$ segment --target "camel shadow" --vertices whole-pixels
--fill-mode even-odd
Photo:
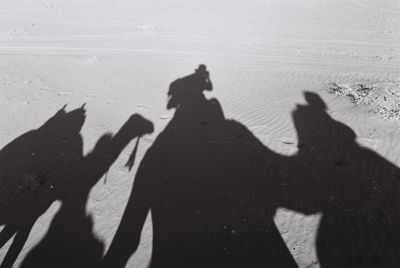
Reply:
[[[0,187],[0,206],[1,224],[5,225],[0,234],[0,243],[1,247],[15,235],[10,247],[0,267],[12,267],[24,245],[33,226],[37,220],[50,206],[56,200],[61,201],[61,207],[52,221],[49,229],[42,241],[28,253],[21,267],[93,267],[101,260],[103,252],[103,243],[96,238],[92,231],[93,224],[91,216],[86,214],[85,207],[90,190],[116,159],[124,147],[133,139],[153,131],[152,124],[139,115],[133,115],[129,119],[115,135],[106,134],[97,143],[94,150],[86,156],[83,156],[83,144],[80,132],[86,117],[84,107],[66,113],[65,106],[39,128],[28,132],[15,139],[0,151],[0,176],[2,180]]]
[[[326,105],[319,95],[309,92],[304,93],[306,104],[297,106],[291,114],[298,137],[298,153],[289,157],[275,153],[258,140],[243,124],[226,118],[218,100],[206,98],[203,91],[213,89],[206,66],[200,66],[195,73],[177,80],[170,84],[167,108],[176,110],[174,116],[146,153],[137,172],[131,194],[116,234],[107,253],[103,258],[104,244],[93,234],[93,219],[85,210],[89,193],[130,141],[153,131],[152,123],[138,115],[132,115],[116,134],[103,134],[89,155],[83,156],[83,144],[80,132],[85,120],[85,107],[68,112],[63,108],[38,129],[27,132],[0,150],[0,224],[6,225],[0,233],[0,247],[15,236],[0,267],[12,267],[37,219],[58,199],[62,205],[52,220],[48,231],[40,243],[31,250],[20,267],[124,267],[138,247],[145,219],[151,213],[153,225],[153,248],[150,267],[298,267],[273,221],[277,209],[283,207],[307,214],[321,213],[322,217],[317,232],[316,247],[320,267],[397,267],[400,263],[400,230],[399,168],[373,151],[357,144],[355,132],[344,124],[335,120],[328,114]],[[128,164],[133,166],[134,152]]]
[[[175,115],[145,155],[136,174],[132,192],[119,227],[103,262],[103,267],[125,267],[130,257],[137,249],[146,215],[151,212],[153,227],[153,248],[150,267],[297,267],[273,220],[277,208],[284,207],[307,214],[322,212],[322,218],[317,237],[317,252],[321,267],[396,267],[399,263],[399,225],[398,168],[372,151],[361,147],[355,141],[355,134],[349,127],[331,118],[326,111],[326,105],[316,93],[305,92],[307,105],[298,105],[293,112],[293,119],[299,139],[298,153],[290,157],[279,155],[263,145],[245,126],[233,120],[226,119],[217,99],[207,99],[202,92],[210,86],[209,75],[196,73],[170,83],[168,108],[175,108]]]
[[[400,235],[398,227],[400,223],[400,207],[399,184],[400,172],[399,168],[371,150],[361,146],[356,141],[356,135],[352,129],[344,124],[335,120],[328,115],[326,105],[316,93],[304,92],[307,105],[298,105],[292,114],[295,127],[298,134],[298,152],[295,157],[296,166],[301,168],[288,184],[292,188],[291,192],[302,193],[309,198],[300,198],[299,194],[293,196],[292,208],[305,213],[322,212],[322,217],[318,230],[316,245],[318,258],[322,267],[397,267],[400,263]],[[302,206],[295,205],[296,202]]]
[[[160,134],[145,155],[137,172],[132,192],[119,227],[104,261],[106,267],[124,267],[132,253],[137,249],[145,218],[150,210],[153,223],[153,249],[150,267],[265,267],[273,263],[277,267],[297,267],[272,219],[278,204],[275,201],[283,189],[275,180],[269,179],[278,177],[277,172],[283,158],[269,150],[243,125],[233,120],[225,119],[221,106],[216,99],[207,99],[203,93],[207,86],[197,72],[193,74],[175,81],[170,85],[168,108],[175,108],[174,117]]]

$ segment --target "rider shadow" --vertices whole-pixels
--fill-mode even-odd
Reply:
[[[133,115],[115,135],[106,134],[98,142],[94,150],[86,156],[83,156],[83,144],[80,132],[86,116],[84,107],[68,112],[63,108],[38,129],[27,132],[10,143],[0,151],[0,161],[1,165],[0,174],[3,182],[0,186],[1,196],[1,224],[6,225],[0,234],[1,248],[15,234],[14,239],[0,267],[12,267],[24,245],[35,222],[50,206],[56,200],[61,201],[61,207],[52,221],[49,229],[45,236],[37,246],[29,252],[21,267],[92,267],[101,260],[103,252],[103,243],[96,238],[92,231],[93,224],[91,216],[86,214],[85,207],[90,190],[116,159],[124,147],[133,139],[152,131],[152,124],[138,115]]]
[[[202,91],[212,86],[204,67],[203,70],[175,81],[170,86],[168,108],[175,108],[174,117],[160,134],[145,155],[137,172],[131,195],[119,227],[104,261],[106,267],[124,267],[132,253],[136,251],[146,216],[151,211],[153,226],[153,248],[150,267],[268,267],[296,267],[294,260],[286,246],[273,220],[277,205],[276,200],[282,187],[276,179],[282,158],[268,149],[243,125],[235,121],[225,119],[221,106],[216,99],[207,99]]]
[[[208,75],[204,70],[175,81],[170,85],[168,108],[175,108],[174,117],[160,134],[144,157],[137,172],[131,195],[119,227],[104,260],[104,267],[124,267],[130,257],[137,249],[146,215],[151,212],[153,227],[153,248],[150,267],[297,267],[273,220],[277,208],[284,207],[306,214],[323,213],[316,241],[318,259],[322,267],[397,267],[399,263],[399,216],[398,180],[400,172],[398,168],[372,151],[361,147],[355,141],[356,135],[349,127],[331,118],[323,101],[317,94],[306,92],[307,105],[298,105],[293,114],[293,119],[299,139],[297,155],[289,157],[279,155],[267,148],[243,125],[235,121],[225,119],[219,101],[205,98],[203,91],[211,86]]]
[[[356,141],[356,136],[351,128],[331,118],[327,112],[326,104],[316,93],[305,92],[306,105],[298,105],[292,115],[295,127],[298,134],[298,154],[293,158],[292,165],[299,167],[288,184],[290,189],[286,198],[293,193],[291,200],[291,204],[280,201],[287,207],[306,213],[322,212],[322,216],[318,231],[316,244],[318,257],[321,267],[397,267],[400,263],[400,235],[399,231],[400,217],[399,179],[400,169],[373,151],[359,145]]]

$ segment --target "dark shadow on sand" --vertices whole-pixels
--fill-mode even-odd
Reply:
[[[0,223],[6,227],[0,232],[0,248],[15,235],[1,267],[11,267],[21,250],[35,222],[55,200],[61,201],[61,206],[42,241],[28,253],[21,267],[124,267],[139,245],[141,232],[147,215],[151,212],[153,227],[153,248],[150,267],[298,267],[272,220],[278,207],[285,207],[305,214],[322,213],[316,244],[317,254],[321,267],[398,267],[400,263],[400,218],[399,189],[400,173],[397,167],[374,152],[357,144],[355,133],[347,126],[331,118],[322,99],[315,93],[305,92],[306,105],[298,105],[292,114],[298,137],[298,151],[296,155],[288,157],[277,154],[265,146],[241,123],[226,118],[217,99],[207,99],[203,92],[213,88],[205,66],[200,66],[195,73],[175,81],[170,85],[168,107],[175,110],[174,117],[160,134],[145,155],[137,172],[130,198],[116,234],[106,255],[102,258],[104,245],[94,234],[92,216],[86,214],[85,208],[90,190],[102,177],[124,148],[132,139],[153,131],[153,124],[138,115],[132,116],[115,135],[107,134],[100,138],[95,147],[87,156],[83,156],[80,131],[85,119],[85,109],[81,108],[70,112],[61,109],[41,127],[17,138],[0,151]]]
[[[138,170],[131,195],[118,231],[105,258],[106,267],[124,267],[128,259],[138,246],[143,225],[147,214],[151,211],[153,226],[153,247],[151,267],[266,267],[272,264],[276,267],[297,267],[273,221],[273,216],[278,205],[279,191],[284,189],[276,181],[269,178],[278,178],[278,166],[282,157],[269,150],[243,125],[233,120],[225,119],[221,106],[216,99],[206,99],[202,91],[211,87],[205,84],[202,75],[197,72],[191,75],[175,81],[170,85],[168,108],[176,108],[175,115],[145,155]]]
[[[321,98],[315,93],[305,92],[306,105],[298,105],[293,113],[293,120],[298,136],[299,153],[295,156],[296,166],[301,168],[296,179],[288,183],[294,192],[301,189],[308,189],[304,201],[295,194],[292,199],[294,204],[299,201],[302,206],[299,210],[305,213],[322,212],[322,217],[318,231],[317,242],[317,253],[321,267],[398,267],[400,263],[400,194],[399,189],[400,169],[371,150],[361,146],[356,141],[356,135],[351,128],[331,118],[327,112],[327,107]]]
[[[233,120],[225,119],[219,101],[205,98],[203,91],[212,89],[208,74],[203,66],[191,75],[175,81],[170,85],[168,108],[176,108],[174,117],[160,134],[141,162],[124,215],[103,264],[107,267],[124,267],[130,257],[137,249],[146,215],[151,212],[153,227],[153,249],[150,267],[297,267],[274,223],[273,218],[278,207],[284,207],[307,214],[322,212],[322,220],[318,231],[317,252],[321,267],[395,267],[399,265],[399,169],[372,151],[361,147],[356,143],[354,132],[347,126],[331,118],[326,111],[326,105],[317,94],[306,92],[307,105],[298,105],[292,115],[299,140],[298,153],[290,158],[275,153],[263,145],[245,126]]]
[[[3,148],[0,152],[0,224],[6,226],[0,233],[0,248],[15,235],[10,247],[0,267],[12,267],[24,245],[33,226],[37,220],[50,206],[56,200],[61,201],[61,207],[52,221],[49,230],[39,244],[30,251],[20,267],[98,267],[103,254],[103,243],[95,237],[92,231],[93,224],[92,217],[86,214],[85,208],[90,190],[104,174],[116,159],[122,150],[132,139],[153,131],[153,125],[139,115],[132,115],[115,135],[107,134],[100,139],[93,150],[87,156],[83,156],[83,144],[80,132],[86,116],[84,106],[69,113],[65,111],[64,107],[38,129],[30,131],[20,136]]]

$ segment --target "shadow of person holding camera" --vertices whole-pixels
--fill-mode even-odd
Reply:
[[[316,244],[318,257],[321,267],[397,267],[400,263],[400,232],[398,227],[400,223],[400,203],[399,188],[400,169],[370,149],[360,146],[356,141],[356,135],[352,129],[344,124],[331,118],[327,111],[327,106],[317,93],[305,92],[306,105],[298,105],[292,114],[295,127],[298,134],[298,152],[291,161],[297,167],[295,172],[288,183],[287,193],[281,201],[284,206],[307,214],[321,212],[322,216],[318,230]]]
[[[273,219],[277,206],[275,201],[279,192],[275,180],[281,156],[277,155],[264,146],[246,127],[236,121],[225,119],[220,103],[215,99],[207,99],[203,92],[212,88],[208,72],[201,64],[194,74],[175,80],[169,87],[167,108],[175,110],[174,117],[156,139],[154,143],[144,156],[136,175],[131,195],[117,231],[103,262],[103,267],[125,267],[129,258],[137,249],[145,219],[150,211],[153,224],[153,248],[150,267],[296,267],[294,260],[281,237]]]

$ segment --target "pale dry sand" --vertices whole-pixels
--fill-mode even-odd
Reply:
[[[130,144],[110,169],[106,181],[102,178],[92,190],[86,211],[94,217],[94,231],[107,246],[112,240],[129,195],[137,167],[143,155],[172,117],[173,111],[166,109],[168,84],[177,78],[189,74],[201,63],[207,64],[215,90],[208,95],[219,99],[226,116],[244,124],[268,147],[278,153],[289,156],[296,154],[298,141],[291,114],[298,104],[305,104],[303,91],[317,92],[328,106],[328,113],[335,119],[348,125],[356,134],[358,143],[373,150],[394,164],[400,167],[400,121],[386,120],[370,114],[368,105],[355,105],[342,97],[331,94],[326,90],[330,83],[345,84],[391,83],[400,79],[400,6],[397,0],[311,1],[302,0],[254,1],[247,4],[242,1],[94,1],[80,1],[20,0],[0,3],[0,149],[20,135],[41,125],[66,103],[68,111],[77,108],[86,102],[87,116],[82,132],[85,154],[91,150],[100,136],[107,132],[116,132],[132,113],[139,113],[154,123],[155,132],[141,140],[135,165],[130,173],[124,166],[134,145]],[[315,236],[322,214],[305,215],[282,208],[276,213],[275,222],[300,267],[318,267],[315,246]],[[57,201],[36,223],[16,263],[20,263],[29,251],[41,240],[60,205]],[[131,259],[128,267],[146,267],[151,253],[152,241],[152,223],[149,216],[142,234],[140,247]],[[0,260],[4,256],[11,242],[0,249]]]

